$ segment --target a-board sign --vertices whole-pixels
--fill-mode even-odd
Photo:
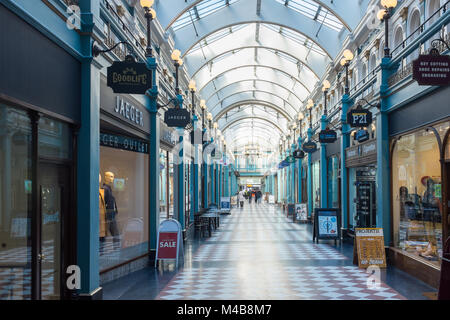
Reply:
[[[155,263],[155,268],[158,260],[176,260],[176,266],[178,266],[178,262],[180,258],[180,255],[183,255],[183,250],[182,229],[180,223],[176,220],[172,219],[168,219],[161,222],[159,228],[157,239],[157,249]]]
[[[275,196],[273,195],[269,195],[268,200],[269,204],[275,204]]]
[[[446,55],[441,55],[438,54],[420,55],[419,58],[413,61],[413,79],[417,81],[419,85],[447,86],[450,85],[450,56]]]
[[[313,153],[317,151],[317,144],[313,142],[307,142],[303,144],[302,148],[305,153]]]
[[[368,127],[372,122],[372,114],[369,110],[361,109],[363,108],[360,108],[349,111],[347,114],[347,123],[352,127],[360,128],[364,127]]]
[[[355,255],[357,256],[358,264],[359,268],[367,268],[370,266],[377,266],[381,268],[386,268],[386,258],[384,242],[384,236],[382,228],[355,228],[355,244],[354,249],[356,249]]]
[[[181,108],[171,108],[165,112],[164,118],[164,122],[166,123],[168,127],[172,127],[185,128],[191,121],[191,116],[189,111],[185,109]]]
[[[295,204],[287,204],[287,217],[292,216],[296,215],[295,214]]]
[[[297,149],[299,150],[295,150],[293,153],[293,157],[296,159],[303,159],[305,157],[305,153],[301,150]]]
[[[139,94],[145,94],[147,90],[152,87],[152,71],[148,69],[145,63],[137,63],[132,56],[128,55],[125,59],[125,61],[115,61],[111,66],[107,68],[107,86],[112,88],[114,93]]]
[[[230,213],[231,211],[231,198],[229,197],[221,197],[220,207],[220,211],[224,213]]]
[[[321,239],[332,240],[340,240],[340,219],[339,210],[337,209],[316,208],[314,216],[314,226],[313,241]]]
[[[355,137],[356,140],[361,143],[369,140],[370,139],[370,135],[368,131],[367,130],[361,129],[356,132]]]
[[[303,203],[299,204],[296,204],[296,210],[295,208],[296,214],[296,220],[302,222],[307,222],[308,220],[307,208],[307,204]]]
[[[319,139],[320,143],[334,143],[337,139],[337,132],[333,130],[327,129],[326,130],[322,130],[319,134]]]

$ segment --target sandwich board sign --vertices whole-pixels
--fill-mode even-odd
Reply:
[[[275,196],[273,195],[269,195],[268,200],[269,204],[275,204]]]
[[[296,204],[296,220],[302,222],[308,222],[307,205],[308,204],[302,203],[300,204]]]
[[[314,216],[313,241],[318,242],[319,239],[330,240],[335,240],[335,242],[340,239],[340,219],[339,210],[337,209],[316,208]]]
[[[231,211],[231,198],[229,197],[221,197],[220,208],[221,213],[230,213]]]
[[[178,262],[180,258],[180,255],[184,256],[183,247],[182,231],[181,224],[177,220],[171,219],[161,221],[157,238],[157,249],[155,263],[155,267],[156,269],[158,260],[162,261],[165,260],[176,260],[176,267],[178,267]]]
[[[384,236],[382,228],[355,228],[355,241],[354,250],[357,250],[354,253],[354,264],[356,264],[356,257],[359,268],[367,268],[370,266],[377,266],[381,268],[386,268],[386,258],[384,242]]]

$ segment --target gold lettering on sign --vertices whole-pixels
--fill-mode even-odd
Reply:
[[[122,74],[115,72],[113,74],[113,82],[114,84],[119,83],[121,83],[125,82],[129,84],[138,84],[147,85],[147,76],[146,74],[136,75]]]

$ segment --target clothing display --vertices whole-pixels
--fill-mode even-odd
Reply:
[[[120,234],[116,220],[116,216],[118,213],[115,197],[113,195],[111,187],[107,184],[103,184],[104,193],[104,197],[106,210],[106,231],[110,233],[114,238],[115,243],[121,240],[117,238]]]
[[[99,237],[103,239],[106,235],[106,207],[104,197],[104,189],[100,188],[99,191]]]

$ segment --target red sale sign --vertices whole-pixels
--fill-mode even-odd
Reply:
[[[178,233],[174,232],[160,232],[159,234],[158,253],[158,259],[176,259],[177,257],[178,241]]]

